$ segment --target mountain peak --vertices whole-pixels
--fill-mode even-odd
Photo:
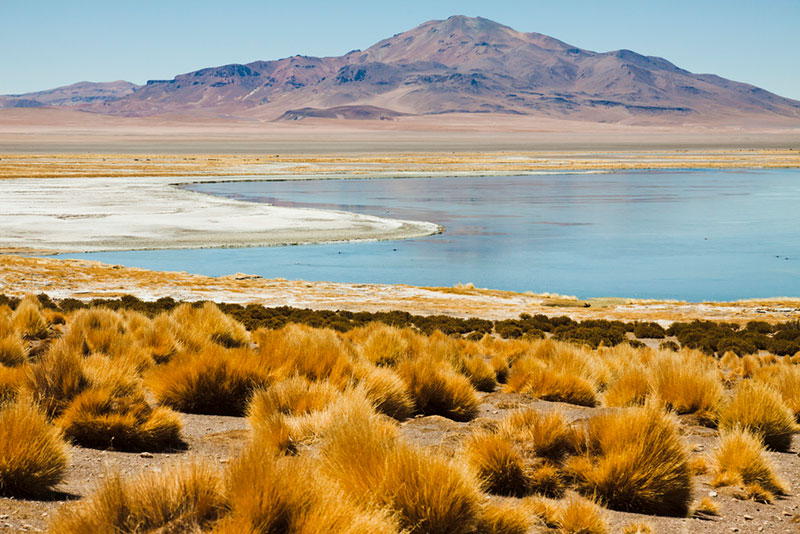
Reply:
[[[750,86],[713,76],[692,74],[659,57],[643,56],[627,49],[602,53],[581,49],[540,33],[524,33],[486,18],[455,15],[443,20],[432,20],[382,41],[363,51],[353,51],[341,57],[292,56],[284,59],[206,68],[134,88],[121,83],[83,85],[34,94],[0,98],[0,106],[70,105],[102,113],[141,115],[181,112],[215,113],[269,119],[279,117],[301,120],[306,117],[389,118],[412,114],[473,113],[507,113],[601,121],[684,121],[701,122],[722,117],[749,117],[800,120],[800,103]]]

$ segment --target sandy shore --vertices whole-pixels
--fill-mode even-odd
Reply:
[[[441,231],[440,227],[432,223],[388,219],[337,211],[279,207],[221,198],[185,190],[170,185],[176,180],[162,177],[150,178],[119,177],[92,179],[18,179],[0,180],[0,248],[74,252],[168,248],[202,248],[264,246],[351,240],[393,239],[424,236]]]

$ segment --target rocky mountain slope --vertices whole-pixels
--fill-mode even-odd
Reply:
[[[170,80],[152,80],[142,87],[115,81],[110,84],[80,84],[50,91],[0,99],[0,106],[69,105],[84,110],[108,114],[136,116],[170,113],[197,113],[274,120],[298,120],[308,117],[330,117],[364,119],[391,119],[404,114],[499,113],[570,118],[594,121],[701,122],[742,118],[757,120],[800,121],[800,102],[784,98],[754,86],[711,75],[690,73],[659,57],[643,56],[627,49],[602,53],[581,49],[542,34],[523,33],[487,19],[455,16],[443,21],[431,21],[380,42],[363,51],[353,51],[341,57],[317,57],[295,56],[278,60],[220,66],[182,74]]]

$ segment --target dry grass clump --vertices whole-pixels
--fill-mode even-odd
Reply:
[[[506,384],[510,370],[508,359],[504,356],[500,354],[495,354],[490,360],[490,365],[495,373],[496,382],[500,384]]]
[[[24,382],[26,369],[19,367],[11,368],[0,366],[0,406],[15,399]]]
[[[606,534],[608,531],[608,526],[603,516],[603,512],[599,506],[590,500],[577,496],[573,496],[560,506],[553,519],[559,533],[566,534]]]
[[[719,419],[719,428],[728,430],[740,426],[759,436],[767,447],[776,450],[786,451],[791,445],[792,436],[798,429],[793,415],[784,404],[779,394],[766,385],[747,380],[740,383],[732,400],[722,408]]]
[[[577,429],[569,425],[560,412],[543,413],[533,409],[515,411],[501,423],[501,434],[523,446],[526,451],[535,456],[555,461],[561,460],[565,455],[573,453],[578,449],[583,436]]]
[[[402,528],[414,534],[465,534],[474,531],[481,513],[480,499],[476,483],[464,468],[445,458],[419,450],[398,440],[395,429],[375,416],[369,417],[359,414],[350,417],[345,413],[332,423],[322,444],[322,459],[325,470],[352,498],[380,509],[387,509],[396,515]]]
[[[622,534],[653,534],[653,528],[647,523],[629,523],[622,529]]]
[[[361,329],[351,332],[351,338],[364,339],[358,343],[360,356],[373,364],[381,366],[394,366],[401,361],[411,357],[414,350],[412,340],[418,335],[407,329],[400,329],[380,323],[372,323]]]
[[[116,396],[109,389],[90,389],[80,394],[70,403],[56,423],[62,428],[66,437],[77,444],[87,447],[137,451],[158,451],[169,449],[181,448],[185,445],[181,438],[182,424],[178,415],[171,410],[161,407],[151,409],[140,390],[128,396],[122,397]]]
[[[28,359],[27,350],[20,335],[16,333],[10,333],[0,337],[0,366],[15,367],[27,363]]]
[[[755,491],[759,488],[768,494],[782,495],[786,493],[785,486],[777,477],[758,436],[747,429],[742,427],[721,430],[720,441],[713,454],[714,468],[714,486],[742,485]]]
[[[501,424],[497,433],[481,432],[474,435],[465,445],[465,456],[468,462],[477,473],[485,490],[496,495],[519,497],[533,493],[554,497],[560,496],[564,491],[565,482],[558,464],[567,455],[576,452],[581,437],[580,432],[568,425],[559,412],[543,414],[533,410],[523,410],[508,416]]]
[[[753,378],[758,382],[767,384],[779,393],[784,403],[791,411],[794,414],[795,420],[800,422],[800,386],[800,367],[793,365],[772,365],[758,369]],[[789,362],[788,357],[783,360]]]
[[[237,348],[249,346],[250,336],[247,330],[243,325],[224,313],[213,302],[207,302],[198,307],[190,304],[181,304],[172,311],[171,316],[174,336],[189,350],[195,351],[203,349],[206,344],[210,342],[226,348]]]
[[[421,356],[412,360],[406,360],[397,366],[397,371],[407,385],[417,411],[425,415],[440,415],[458,421],[467,421],[473,419],[478,413],[479,400],[474,389],[467,378],[456,372],[446,361],[438,361],[432,358]]]
[[[312,382],[301,376],[296,376],[264,389],[256,390],[251,399],[247,411],[248,418],[252,425],[265,420],[277,414],[295,416],[323,410],[338,398],[341,393],[338,389],[327,382]]]
[[[316,329],[301,325],[291,324],[279,330],[258,330],[253,334],[258,346],[258,354],[263,363],[275,376],[286,377],[301,375],[311,380],[325,380],[343,388],[352,381],[353,363],[347,347],[339,335],[331,329]]]
[[[35,402],[41,406],[50,418],[58,416],[75,397],[90,386],[90,381],[84,369],[83,358],[69,347],[63,339],[54,342],[38,362],[29,367],[24,387],[30,394]]]
[[[683,351],[679,353],[661,352],[652,364],[651,378],[653,391],[656,397],[669,408],[680,414],[695,413],[708,420],[714,420],[723,392],[713,362],[705,355],[698,351]]]
[[[530,473],[531,469],[529,463],[515,444],[503,436],[490,433],[477,433],[470,438],[465,447],[465,456],[467,461],[477,474],[484,490],[495,495],[522,497],[532,492],[533,481]]]
[[[20,301],[12,315],[11,321],[15,330],[26,339],[39,339],[47,337],[48,333],[48,324],[42,312],[41,306],[37,298],[32,295],[28,295]]]
[[[62,507],[49,526],[49,532],[61,534],[113,533],[126,534],[196,532],[204,531],[226,510],[220,477],[214,468],[208,464],[197,462],[171,468],[162,473],[148,472],[131,479],[124,479],[117,473],[108,476],[95,492],[86,499]]]
[[[519,506],[512,505],[506,502],[500,503],[490,502],[485,505],[480,516],[475,530],[476,534],[526,534],[532,524],[526,512]]]
[[[181,346],[174,333],[175,327],[169,316],[161,314],[152,321],[149,321],[134,332],[134,336],[139,344],[150,356],[157,364],[162,364],[167,362],[180,351]]]
[[[208,345],[199,353],[183,353],[171,359],[169,363],[155,367],[144,376],[146,384],[160,403],[182,412],[223,415],[242,415],[253,391],[271,383],[272,379],[257,356],[248,349],[225,349],[216,345]]]
[[[694,508],[693,515],[699,517],[711,517],[719,515],[719,505],[715,502],[709,497],[703,497],[700,501]]]
[[[357,367],[354,372],[359,384],[366,396],[374,405],[377,411],[398,420],[403,420],[414,414],[415,406],[407,385],[395,370],[387,368],[373,366],[368,364]]]
[[[560,534],[607,534],[608,526],[601,508],[592,501],[576,495],[572,495],[563,502],[554,502],[539,498],[528,499],[525,503],[526,507],[543,521],[547,527],[553,529]]]
[[[46,494],[63,479],[67,466],[66,448],[57,430],[48,423],[45,417],[36,406],[27,401],[20,400],[9,404],[0,405],[0,495],[23,496],[41,496]]]
[[[579,489],[584,493],[595,496],[612,509],[662,515],[686,515],[691,495],[692,479],[688,453],[680,437],[677,424],[673,418],[653,404],[638,408],[630,408],[616,413],[594,417],[589,421],[586,442],[588,456],[569,463]]]
[[[361,507],[332,481],[323,478],[308,458],[279,456],[251,447],[234,462],[226,478],[225,489],[229,512],[214,531],[220,534],[248,532],[272,533],[287,532],[302,534],[314,534],[326,532],[340,532],[350,534],[359,534],[363,532],[374,532],[378,534],[395,534],[399,531],[394,518],[380,510]]]
[[[596,405],[596,390],[593,384],[579,373],[574,372],[568,368],[562,369],[549,362],[533,356],[526,356],[515,361],[511,368],[505,388],[506,392],[530,394],[544,400],[562,402],[591,407]]]
[[[636,364],[632,364],[619,373],[609,384],[603,395],[603,405],[611,407],[621,407],[643,405],[651,394],[652,390],[648,370],[642,365]]]

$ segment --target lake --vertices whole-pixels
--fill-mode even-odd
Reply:
[[[169,250],[114,252],[60,255],[158,270],[183,271],[214,276],[242,272],[273,278],[443,286],[470,282],[479,287],[597,297],[667,298],[693,301],[800,295],[800,170],[699,170],[456,178],[420,178],[206,183],[187,186],[191,190],[254,202],[350,211],[387,217],[429,221],[446,226],[445,234],[410,240],[235,249]]]

